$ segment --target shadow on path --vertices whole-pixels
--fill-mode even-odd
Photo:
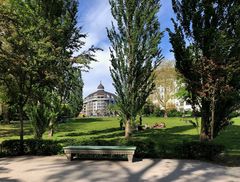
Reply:
[[[74,181],[122,181],[120,182],[129,181],[137,182],[140,181],[159,181],[163,182],[176,181],[176,180],[184,182],[191,181],[197,182],[214,181],[238,181],[240,177],[240,168],[231,168],[198,161],[186,160],[172,160],[166,159],[162,160],[158,159],[153,160],[151,159],[146,159],[130,163],[126,161],[93,160],[75,160],[70,162],[66,160],[66,158],[62,156],[55,156],[51,157],[35,157],[31,158],[25,157],[16,157],[14,161],[13,157],[2,167],[0,163],[0,171],[3,170],[0,174],[0,181],[26,181],[26,179],[36,178],[39,181],[61,181],[65,182]],[[17,170],[20,175],[15,175]],[[4,159],[8,161],[8,158]]]

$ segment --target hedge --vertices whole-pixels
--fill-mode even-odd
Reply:
[[[55,155],[59,153],[62,149],[62,148],[58,143],[58,142],[51,140],[41,140],[31,139],[27,139],[25,140],[24,141],[24,154],[27,155]],[[2,153],[3,153],[8,156],[16,156],[20,154],[20,140],[7,140],[3,141],[1,146],[2,148]]]

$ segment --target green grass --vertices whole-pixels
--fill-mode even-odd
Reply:
[[[98,140],[118,140],[124,137],[124,131],[119,129],[119,123],[118,118],[89,118],[73,119],[59,125],[52,139],[60,141],[63,145],[67,145],[69,140],[79,141],[100,139]],[[152,125],[156,123],[163,122],[166,124],[166,128],[162,129],[140,131],[133,134],[134,138],[145,140],[153,140],[159,144],[165,144],[163,145],[173,146],[184,141],[189,141],[198,140],[198,131],[189,123],[184,122],[179,118],[166,118],[148,117],[143,119],[143,124]],[[235,118],[233,125],[228,127],[220,133],[220,135],[213,142],[224,145],[227,149],[228,154],[232,156],[240,156],[240,118]],[[13,124],[9,125],[0,125],[0,142],[5,140],[12,139],[18,139],[19,128],[19,124]],[[31,125],[28,123],[24,124],[25,134],[25,138],[32,138],[32,132]],[[43,139],[49,139],[48,135],[49,134],[45,133]]]
[[[119,123],[118,118],[85,118],[81,119],[73,120],[65,124],[61,124],[57,130],[57,132],[54,137],[55,140],[59,140],[64,142],[70,140],[75,140],[79,141],[88,140],[118,140],[124,137],[124,131],[119,129]],[[135,132],[132,137],[145,140],[152,139],[157,140],[157,143],[162,144],[169,144],[169,145],[173,144],[180,143],[184,140],[185,141],[197,140],[197,130],[191,125],[182,121],[178,118],[170,118],[166,119],[162,118],[151,117],[147,118],[143,118],[143,123],[145,124],[152,125],[158,122],[165,122],[166,126],[166,129],[150,130]],[[45,135],[44,138],[48,138]]]

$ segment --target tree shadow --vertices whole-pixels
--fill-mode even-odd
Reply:
[[[187,131],[187,130],[196,129],[191,125],[185,125],[183,126],[177,126],[169,128],[155,129],[149,129],[136,132],[134,136],[147,136],[151,135],[168,134],[174,134],[179,133],[177,134],[181,135],[181,133]]]
[[[70,119],[71,123],[86,123],[99,122],[104,121],[105,122],[104,118],[80,118],[76,119]]]
[[[19,136],[19,131],[20,133],[19,129],[0,129],[0,137],[8,137]],[[24,128],[24,135],[31,135],[33,132],[34,131],[30,128]]]
[[[232,125],[227,127],[223,130],[220,132],[219,136],[216,137],[214,141],[217,143],[223,143],[228,149],[232,150],[236,150],[240,155],[240,142],[239,144],[240,136],[240,126],[238,125]]]
[[[21,182],[19,180],[15,179],[5,178],[1,178],[0,176],[0,182]]]
[[[239,178],[239,174],[229,174],[227,169],[224,167],[202,162],[197,161],[177,160],[161,160],[146,160],[133,163],[129,163],[125,161],[120,161],[94,160],[89,161],[81,160],[76,160],[71,162],[63,161],[60,162],[57,160],[50,164],[37,166],[37,170],[41,167],[40,169],[50,171],[48,170],[54,171],[54,173],[46,176],[44,181],[74,181],[82,179],[89,181],[161,181],[165,181],[167,182],[182,179],[182,181],[191,181],[195,180],[202,181],[209,181],[211,178],[211,181],[222,179],[221,177],[227,176],[236,180]],[[31,171],[35,170],[33,168]]]
[[[82,136],[93,135],[97,135],[101,134],[110,133],[118,131],[122,131],[118,128],[107,128],[109,129],[99,130],[92,130],[88,132],[71,132],[60,136],[63,137],[67,137],[65,136],[69,137],[67,136],[75,137]]]
[[[182,133],[188,130],[194,129],[194,127],[190,125],[186,125],[184,126],[178,126],[170,128],[158,129],[150,129],[142,131],[137,132],[133,134],[133,137],[137,137],[135,138],[141,137],[146,139],[147,140],[151,140],[155,142],[155,143],[164,144],[172,144],[181,143],[184,141],[189,141],[198,140],[199,136],[196,134],[184,134]]]
[[[102,118],[81,118],[79,119],[71,119],[62,123],[59,123],[57,129],[56,127],[56,132],[70,132],[74,131],[74,125],[76,125],[77,123],[78,126],[88,124],[95,122],[100,122],[105,120]],[[82,132],[78,133],[81,134],[81,133]],[[64,136],[63,134],[62,137]]]
[[[9,172],[9,169],[8,169],[4,167],[0,167],[0,175],[1,173],[5,173]]]
[[[239,168],[229,168],[209,163],[190,160],[175,160],[163,159],[165,160],[157,159],[146,159],[132,163],[125,161],[112,160],[110,161],[105,159],[103,160],[74,160],[70,162],[64,157],[39,157],[29,158],[25,156],[26,160],[23,160],[24,157],[20,157],[20,161],[18,157],[10,159],[6,158],[9,164],[5,166],[4,172],[0,179],[0,181],[16,181],[16,182],[24,180],[19,175],[19,179],[12,179],[12,177],[16,178],[16,176],[9,176],[9,170],[13,175],[15,170],[17,170],[26,176],[33,173],[42,174],[39,180],[46,181],[82,181],[80,180],[89,181],[160,181],[167,182],[180,180],[184,182],[191,181],[220,181],[218,180],[227,181],[237,181],[240,177]],[[24,168],[20,168],[25,164],[27,164]]]

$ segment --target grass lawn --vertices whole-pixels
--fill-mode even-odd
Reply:
[[[109,140],[120,138],[124,138],[124,131],[119,129],[119,122],[117,117],[111,117],[107,118],[88,118],[74,119],[66,122],[59,125],[52,139],[58,140],[72,138],[72,139],[83,140],[93,138]],[[169,118],[147,117],[143,119],[143,124],[152,125],[158,122],[163,122],[167,125],[165,129],[151,130],[142,131],[134,134],[134,137],[142,138],[146,138],[158,136],[158,140],[164,141],[169,140],[169,142],[173,140],[188,140],[197,139],[197,131],[191,124],[183,122],[180,118]],[[9,125],[0,125],[0,142],[4,140],[11,139],[18,139],[19,128],[19,124],[13,124]],[[28,122],[24,125],[25,133],[25,138],[32,138],[32,131],[31,126]],[[46,132],[43,139],[49,139]]]
[[[124,137],[124,131],[119,129],[119,125],[118,118],[114,117],[115,118],[86,118],[76,119],[70,120],[65,123],[59,124],[58,128],[53,137],[54,140],[58,140],[64,145],[68,145],[68,142],[72,140],[76,143],[79,141],[92,140],[98,139],[101,140],[118,140]],[[137,132],[133,134],[133,137],[144,140],[152,140],[160,144],[174,146],[178,143],[185,141],[189,141],[198,140],[198,133],[197,129],[193,127],[190,123],[186,123],[179,118],[167,118],[147,117],[143,119],[143,124],[153,125],[158,122],[163,122],[166,124],[166,128],[162,129],[148,130]],[[236,155],[240,156],[240,118],[235,118],[233,125],[228,127],[220,133],[220,134],[214,141],[214,142],[225,145],[229,154],[232,155]],[[19,128],[19,124],[12,124],[10,125],[0,125],[0,142],[9,139],[18,139]],[[32,131],[30,123],[25,123],[25,138],[32,138]],[[49,139],[47,133],[44,134],[44,139]]]

